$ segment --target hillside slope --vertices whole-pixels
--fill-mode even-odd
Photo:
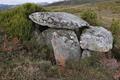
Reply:
[[[10,5],[0,4],[0,10],[2,10],[10,8],[16,5]]]
[[[56,65],[56,63],[53,50],[50,49],[52,48],[45,45],[43,46],[38,43],[40,42],[44,44],[47,40],[48,39],[43,39],[43,43],[41,40],[41,35],[40,26],[37,25],[32,22],[28,17],[31,13],[36,12],[44,12],[48,11],[61,12],[65,12],[72,13],[76,15],[81,16],[81,13],[83,13],[86,15],[82,15],[86,18],[89,19],[88,21],[96,22],[97,20],[100,21],[100,26],[106,26],[110,31],[111,23],[113,18],[118,19],[120,16],[119,17],[120,12],[119,3],[114,1],[115,2],[103,2],[92,5],[88,3],[87,4],[70,6],[72,5],[70,5],[45,7],[45,8],[39,6],[35,4],[29,4],[31,3],[24,4],[15,8],[14,8],[0,12],[0,80],[114,80],[113,77],[114,71],[116,71],[117,70],[112,70],[102,65],[101,66],[100,60],[104,58],[104,57],[103,53],[99,54],[100,53],[94,52],[92,53],[91,57],[85,58],[86,59],[82,59],[77,63],[71,62],[74,63],[70,66],[66,66],[65,68],[65,72],[64,69],[60,66]],[[119,35],[120,29],[120,23],[115,21],[113,25],[112,23],[112,30],[114,35],[115,43],[114,41],[115,46],[115,50],[110,52],[110,53],[114,54],[118,53],[117,57],[119,57],[120,55],[120,39]],[[64,60],[61,56],[61,62],[63,62],[64,64]],[[66,37],[64,37],[60,39],[66,39]],[[106,61],[111,64],[111,61]],[[70,38],[73,40],[74,36]],[[37,30],[32,28],[35,28],[36,26]],[[48,34],[49,37],[49,31],[47,34]],[[46,31],[45,29],[45,33],[46,35]],[[50,27],[49,30],[51,30]],[[47,26],[42,26],[45,27]],[[116,48],[117,45],[117,50]],[[108,55],[109,57],[109,52]]]
[[[65,12],[72,13],[77,15],[80,16],[80,15],[84,10],[88,10],[89,9],[93,10],[97,13],[99,18],[100,18],[99,21],[100,19],[103,23],[103,26],[108,26],[109,27],[110,26],[113,19],[119,19],[120,17],[120,4],[119,0],[113,0],[111,1],[101,2],[93,4],[89,3],[80,5],[69,5],[55,6],[50,6],[46,8],[49,10],[57,12],[55,11],[60,12],[62,12],[60,11]]]
[[[47,6],[55,6],[68,5],[77,5],[89,3],[93,3],[92,4],[100,2],[111,1],[109,0],[73,0],[69,1],[70,0],[66,1],[62,1],[56,2],[46,5]]]

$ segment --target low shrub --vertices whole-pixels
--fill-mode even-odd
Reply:
[[[34,12],[40,11],[44,11],[46,10],[41,7],[35,4],[27,3],[25,4],[24,4],[20,6],[7,10],[3,11],[0,12],[0,28],[4,29],[7,34],[8,32],[8,34],[10,38],[13,37],[18,37],[23,40],[28,40],[30,38],[32,29],[32,23],[28,18],[29,14],[33,13]]]
[[[120,21],[118,20],[113,20],[112,24],[110,28],[111,32],[113,33],[114,39],[114,46],[112,52],[115,58],[119,59],[120,61]]]
[[[113,18],[112,24],[110,28],[110,29],[112,32],[114,36],[118,36],[119,35],[116,35],[120,33],[120,20],[114,20]]]
[[[81,17],[89,23],[89,24],[94,25],[99,25],[97,13],[93,10],[89,9],[88,10],[84,10],[81,14]]]

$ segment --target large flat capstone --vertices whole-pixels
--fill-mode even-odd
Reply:
[[[33,13],[30,15],[29,16],[30,19],[37,24],[42,25],[41,27],[47,26],[53,28],[60,28],[69,29],[73,29],[85,27],[89,27],[89,24],[85,21],[79,17],[69,13],[61,12],[35,12],[37,13]]]

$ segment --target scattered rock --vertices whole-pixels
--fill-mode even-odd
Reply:
[[[63,30],[63,31],[54,32],[52,38],[52,40],[51,40],[54,51],[55,58],[57,63],[59,64],[57,65],[64,66],[65,66],[65,64],[70,62],[73,61],[79,61],[80,57],[80,51],[81,53],[79,44],[76,34],[72,31],[67,31]]]
[[[102,27],[91,27],[90,29],[86,29],[82,34],[80,37],[81,37],[80,45],[82,49],[88,49],[93,51],[106,52],[108,52],[111,48],[112,50],[113,45],[112,47],[113,43],[113,38],[111,32]]]
[[[30,19],[37,24],[42,25],[41,28],[43,26],[47,26],[53,28],[59,28],[64,29],[62,28],[67,29],[73,29],[85,27],[89,27],[89,24],[85,21],[78,17],[69,13],[61,12],[35,12],[37,13],[33,13],[30,15],[29,16]]]
[[[80,58],[84,59],[91,56],[91,51],[87,50],[83,50],[82,55],[82,57]]]

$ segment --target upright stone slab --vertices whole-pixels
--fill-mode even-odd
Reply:
[[[73,61],[79,61],[80,57],[81,50],[80,49],[79,43],[76,35],[73,31],[69,31],[63,30],[62,31],[58,31],[53,33],[52,40],[51,40],[54,51],[55,58],[58,65],[65,66],[65,64]]]
[[[44,39],[44,41],[46,44],[47,45],[51,47],[52,47],[52,43],[51,42],[53,33],[58,31],[62,31],[61,30],[53,29],[48,29],[44,31],[43,30],[42,35]]]

